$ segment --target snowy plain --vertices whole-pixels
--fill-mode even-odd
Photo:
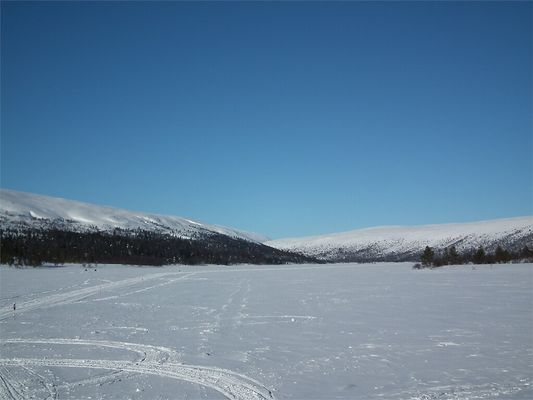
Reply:
[[[265,266],[172,266],[164,267],[98,266],[96,270],[76,265],[52,268],[17,269],[0,266],[0,399],[224,399],[533,399],[533,264],[485,266],[458,266],[419,271],[411,269],[412,263]]]

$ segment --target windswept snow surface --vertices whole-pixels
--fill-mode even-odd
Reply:
[[[43,223],[47,222],[59,224],[64,228],[72,230],[97,228],[101,230],[111,230],[118,228],[130,230],[137,229],[166,233],[185,238],[193,237],[197,233],[206,233],[213,232],[241,239],[257,242],[263,242],[268,240],[265,236],[215,225],[209,225],[174,216],[168,216],[131,211],[70,200],[33,194],[5,189],[0,189],[0,222],[3,227],[16,226],[22,223],[31,225],[39,222]]]
[[[265,242],[266,245],[280,249],[299,252],[303,254],[328,260],[336,260],[350,255],[368,259],[386,259],[392,257],[400,258],[418,253],[427,246],[434,247],[438,249],[455,245],[458,250],[468,250],[483,246],[489,249],[499,244],[514,247],[526,244],[533,245],[533,216],[520,217],[467,223],[443,224],[416,226],[388,226],[362,229],[346,232],[325,235],[296,238],[279,239]]]
[[[225,399],[364,399],[423,400],[533,399],[533,264],[485,266],[457,266],[416,272],[409,263],[363,265],[359,264],[215,267],[172,266],[157,268],[100,265],[96,271],[78,266],[26,269],[0,267],[0,399]]]

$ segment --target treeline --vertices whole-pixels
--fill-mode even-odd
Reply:
[[[521,251],[512,251],[505,249],[501,246],[497,246],[494,252],[490,253],[485,250],[482,246],[474,250],[458,252],[455,245],[436,252],[432,247],[427,246],[420,257],[420,264],[415,264],[414,268],[427,268],[438,267],[446,265],[469,264],[485,264],[506,263],[514,261],[522,261],[533,262],[533,250],[529,249],[528,246],[524,246]]]
[[[116,229],[112,232],[100,231],[76,232],[57,229],[30,229],[25,231],[15,230],[0,230],[0,261],[5,264],[37,266],[47,263],[61,264],[68,263],[99,263],[141,265],[194,264],[220,264],[224,265],[244,263],[259,264],[275,264],[317,262],[314,258],[272,248],[261,244],[217,234],[204,235],[190,239],[175,237],[171,235],[141,230],[128,230]]]

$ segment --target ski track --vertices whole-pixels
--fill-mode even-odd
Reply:
[[[162,377],[167,377],[201,385],[212,389],[220,393],[229,399],[238,400],[250,400],[254,399],[261,400],[273,399],[271,392],[267,389],[258,385],[252,380],[228,370],[197,366],[189,366],[171,363],[162,364],[150,362],[134,363],[123,361],[77,359],[58,359],[14,358],[10,359],[0,359],[0,366],[25,367],[44,367],[105,369],[154,375]],[[20,397],[10,396],[15,400]]]
[[[151,290],[155,288],[157,288],[169,285],[179,280],[183,280],[190,276],[194,274],[195,273],[190,273],[185,275],[178,278],[170,279],[167,280],[161,283],[128,292],[101,298],[95,299],[93,300],[96,301],[104,301],[118,298]]]
[[[49,395],[45,398],[48,399],[57,399],[58,394],[57,391],[57,387],[53,384],[48,384],[46,378],[32,370],[26,367],[23,367],[24,369],[32,378],[33,379],[37,380],[47,393]]]
[[[58,358],[48,359],[24,358],[0,359],[0,366],[5,367],[0,370],[0,398],[18,400],[30,398],[25,386],[13,377],[8,367],[23,367],[29,372],[35,374],[29,367],[61,367],[112,370],[110,374],[77,382],[71,385],[102,383],[127,374],[137,373],[167,377],[201,385],[212,389],[233,400],[267,400],[274,399],[272,393],[259,382],[244,375],[220,368],[186,365],[177,363],[178,352],[164,347],[112,341],[73,339],[20,339],[2,339],[1,344],[30,344],[83,345],[117,348],[137,352],[141,358],[135,362],[125,361],[77,359],[62,359]],[[105,291],[115,290],[158,279],[179,275],[178,278],[127,293],[128,294],[140,292],[181,280],[197,273],[179,273],[160,273],[117,281],[61,293],[57,293],[40,298],[18,303],[16,311],[17,314],[42,308],[72,303]],[[14,312],[10,306],[0,307],[0,320],[10,317]],[[57,398],[57,388],[51,389],[41,377],[40,382],[48,391],[48,398]]]
[[[84,288],[55,294],[31,300],[18,303],[16,311],[17,314],[42,308],[55,306],[75,302],[85,298],[99,293],[103,291],[113,290],[126,287],[153,280],[178,275],[182,276],[172,280],[173,282],[177,280],[183,279],[196,273],[190,273],[186,274],[180,273],[157,273],[118,281]],[[13,315],[12,305],[0,307],[0,321]]]
[[[86,285],[86,281],[82,283],[78,283],[71,285],[54,289],[37,292],[32,292],[31,294],[10,296],[4,297],[0,297],[0,303],[5,304],[5,307],[12,304],[18,299],[22,297],[29,297],[33,299],[39,297],[41,297],[46,294],[51,293],[63,292],[67,289],[78,288]],[[4,305],[1,306],[4,307]]]
[[[67,339],[4,339],[0,343],[5,344],[47,344],[70,345],[81,345],[107,347],[131,351],[136,353],[140,356],[133,362],[141,362],[145,361],[157,363],[162,363],[170,360],[177,361],[179,357],[179,353],[166,347],[136,344],[134,343],[97,340]],[[101,384],[112,382],[132,374],[125,371],[114,371],[105,375],[94,378],[95,377],[74,382],[62,384],[57,387],[61,389],[75,387],[80,385]],[[14,397],[0,396],[0,399]]]
[[[23,400],[31,398],[35,398],[35,395],[38,390],[30,390],[23,380],[15,378],[9,368],[4,366],[0,368],[0,398],[4,399]],[[49,399],[52,393],[46,385],[44,385],[44,381],[37,379],[38,382],[45,387],[49,395],[44,398]],[[33,379],[34,372],[29,372]],[[26,368],[23,369],[25,372],[31,371]]]
[[[138,373],[168,377],[202,385],[217,391],[230,399],[238,400],[263,399],[274,399],[272,393],[259,382],[244,375],[229,370],[213,367],[206,367],[176,363],[179,355],[175,350],[166,347],[114,341],[74,339],[3,339],[0,343],[5,344],[43,344],[76,345],[117,348],[138,353],[141,358],[133,362],[127,361],[75,359],[47,359],[25,358],[0,359],[0,366],[49,367],[61,367],[84,368],[114,370],[113,375],[86,379],[82,384],[91,384],[100,383],[109,379],[117,379],[117,374]],[[0,372],[0,381],[4,387],[4,398],[17,400],[27,398],[15,389],[16,381],[11,379],[7,381]],[[66,386],[75,386],[81,383],[77,382]],[[10,382],[14,381],[15,385]]]
[[[43,308],[66,304],[76,302],[99,293],[131,286],[141,283],[177,275],[180,276],[167,282],[150,287],[153,288],[172,283],[178,280],[182,280],[195,275],[226,272],[250,272],[273,271],[291,271],[305,269],[325,269],[321,266],[307,265],[303,266],[288,268],[284,267],[262,268],[264,269],[251,268],[206,270],[187,273],[179,272],[156,273],[92,286],[66,292],[62,292],[26,301],[18,302],[16,312],[18,314]],[[14,314],[12,304],[0,307],[0,321],[10,317]],[[352,265],[340,265],[327,268],[353,268]],[[127,295],[145,290],[141,289],[127,293]],[[103,299],[117,298],[113,295]]]
[[[12,380],[7,380],[5,376],[7,376],[8,372],[7,368],[2,368],[0,371],[0,399],[8,399],[19,400],[25,399],[20,392],[16,389],[15,385]]]
[[[7,339],[1,339],[0,343],[5,344],[47,344],[70,345],[92,346],[113,348],[130,351],[140,354],[140,359],[134,362],[145,362],[162,363],[168,360],[177,361],[179,354],[174,350],[166,347],[115,341],[97,340],[69,339],[28,339],[11,338]]]

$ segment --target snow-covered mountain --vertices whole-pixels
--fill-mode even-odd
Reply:
[[[117,229],[127,232],[142,231],[174,237],[180,239],[190,239],[204,246],[196,249],[203,255],[205,249],[216,248],[219,253],[231,247],[229,261],[238,253],[240,259],[252,262],[265,255],[278,262],[306,262],[315,259],[333,262],[369,261],[394,261],[417,260],[425,246],[431,246],[437,251],[454,245],[459,252],[468,252],[482,245],[489,253],[499,245],[509,250],[518,251],[526,245],[533,250],[533,216],[467,223],[446,224],[404,227],[400,226],[377,227],[319,236],[270,240],[262,235],[215,225],[210,225],[179,217],[138,212],[4,189],[0,189],[0,230],[7,232],[5,237],[22,232],[57,230],[61,231],[87,233],[98,231],[121,235]],[[292,252],[301,254],[310,258],[300,258]],[[186,254],[192,254],[188,249]]]
[[[454,245],[458,251],[467,251],[482,246],[489,251],[494,250],[496,246],[501,245],[510,250],[517,250],[526,245],[531,249],[533,248],[533,216],[521,217],[476,222],[415,226],[387,226],[363,229],[326,235],[296,238],[291,238],[268,241],[264,244],[280,249],[296,252],[328,261],[377,261],[416,260],[421,251],[428,245],[438,250]]]
[[[131,211],[70,200],[4,189],[0,189],[0,227],[4,229],[8,228],[17,229],[31,226],[48,228],[52,227],[70,231],[89,231],[97,229],[101,231],[112,231],[116,228],[127,230],[134,230],[138,229],[172,235],[180,238],[193,239],[212,233],[224,235],[237,239],[260,243],[269,240],[265,236],[257,234],[215,225],[210,225],[175,216],[166,216],[148,213]]]

